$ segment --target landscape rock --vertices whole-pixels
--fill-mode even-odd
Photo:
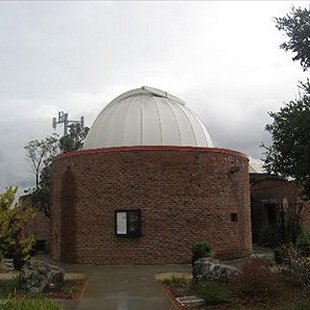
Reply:
[[[47,289],[56,289],[62,286],[64,281],[64,277],[65,273],[63,269],[55,265],[50,264],[42,261],[32,259],[27,261],[23,267],[20,273],[19,278],[19,282],[21,287],[32,293],[38,293],[42,292]]]
[[[235,277],[242,272],[235,267],[223,264],[218,260],[209,257],[207,258],[201,258],[194,262],[193,269],[193,282],[201,284],[216,280],[229,279]]]

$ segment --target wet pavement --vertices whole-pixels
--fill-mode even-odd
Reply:
[[[160,284],[155,278],[155,274],[170,272],[191,272],[191,265],[136,265],[122,266],[100,265],[66,265],[61,266],[68,272],[81,272],[85,274],[89,277],[88,285],[82,298],[78,300],[70,301],[62,301],[66,309],[71,310],[140,310],[170,310],[174,308],[161,289]]]

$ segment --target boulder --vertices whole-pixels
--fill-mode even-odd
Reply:
[[[19,278],[19,282],[22,288],[32,293],[38,293],[42,292],[46,289],[56,289],[62,286],[64,281],[64,277],[65,273],[63,269],[55,265],[50,264],[42,261],[32,259],[27,261],[23,267],[20,273]]]
[[[229,279],[235,277],[242,272],[236,268],[232,266],[223,264],[218,260],[213,259],[209,257],[207,258],[201,258],[194,262],[193,269],[193,282],[201,284],[206,283],[211,281]]]

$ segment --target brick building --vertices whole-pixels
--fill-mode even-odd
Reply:
[[[239,258],[249,256],[252,252],[249,169],[247,156],[236,151],[212,147],[212,142],[201,120],[179,99],[160,90],[144,87],[126,93],[118,97],[103,109],[92,126],[85,142],[83,150],[62,155],[56,158],[53,163],[53,179],[51,221],[51,255],[53,259],[67,262],[113,264],[187,263],[191,261],[191,246],[195,241],[208,240],[219,258]]]
[[[43,244],[43,247],[47,250],[49,249],[50,233],[50,218],[45,215],[43,211],[39,211],[38,209],[34,209],[35,214],[34,215],[27,224],[25,232],[27,234],[32,234],[35,236],[37,245],[38,244]],[[31,196],[28,194],[24,195],[19,197],[19,203],[26,207],[31,207]]]
[[[275,225],[282,215],[283,210],[286,206],[285,205],[297,206],[302,208],[302,212],[303,226],[306,230],[310,230],[310,201],[305,201],[300,198],[303,196],[303,188],[298,182],[293,180],[289,181],[273,175],[265,174],[250,174],[251,184],[251,209],[252,227],[253,241],[257,241],[259,231],[266,225],[271,226]]]

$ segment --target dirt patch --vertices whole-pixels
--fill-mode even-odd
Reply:
[[[166,272],[168,273],[163,273],[155,274],[155,279],[161,281],[165,280],[166,279],[172,279],[173,277],[180,278],[184,277],[185,279],[190,280],[192,279],[192,275],[191,273],[181,272]]]

